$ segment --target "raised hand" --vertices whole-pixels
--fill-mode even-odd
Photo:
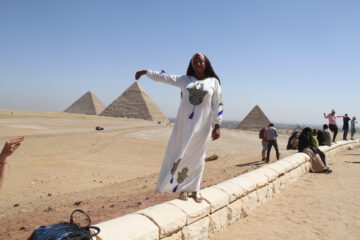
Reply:
[[[0,154],[0,162],[4,162],[8,156],[10,156],[16,149],[20,147],[21,143],[24,139],[24,137],[23,136],[7,141],[6,142],[1,153]]]

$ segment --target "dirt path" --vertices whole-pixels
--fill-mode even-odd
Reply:
[[[261,207],[257,209],[247,217],[232,225],[227,230],[218,233],[211,239],[215,240],[226,239],[272,240],[285,239],[317,239],[332,240],[344,239],[349,240],[354,239],[360,239],[360,156],[360,147],[352,151],[347,151],[337,154],[335,158],[329,160],[330,166],[334,171],[331,175],[319,174],[308,174],[301,179],[275,199],[271,200]]]

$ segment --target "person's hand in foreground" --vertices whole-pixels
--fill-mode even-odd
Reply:
[[[6,142],[1,153],[0,154],[0,163],[2,164],[6,164],[6,158],[12,154],[16,149],[20,147],[21,143],[24,139],[24,137],[22,136],[20,137],[6,141]]]
[[[135,76],[135,80],[139,80],[141,76],[146,74],[147,72],[147,70],[142,70],[137,72],[136,72]]]
[[[219,124],[215,124],[214,128],[212,132],[212,139],[213,141],[218,139],[219,137],[220,139],[220,126]]]
[[[0,188],[2,187],[5,171],[5,166],[7,163],[6,158],[11,155],[16,149],[20,147],[21,143],[24,139],[24,137],[19,137],[14,139],[13,139],[6,142],[1,153],[0,154]]]

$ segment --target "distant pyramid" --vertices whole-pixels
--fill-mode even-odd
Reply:
[[[259,130],[269,125],[270,123],[269,119],[268,119],[264,113],[257,104],[248,114],[238,126],[237,129],[246,130]]]
[[[129,88],[125,90],[123,94],[110,104],[100,115],[103,116],[119,117],[124,118],[132,118],[149,120],[156,121],[168,121],[167,117],[163,114],[159,108],[151,99],[144,90],[138,83],[139,82],[134,82]]]
[[[104,104],[90,91],[86,93],[72,104],[72,105],[63,112],[73,113],[86,114],[93,115],[97,115],[102,112],[105,108]]]

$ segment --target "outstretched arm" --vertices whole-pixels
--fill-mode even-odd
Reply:
[[[24,137],[20,137],[13,139],[6,142],[1,153],[0,154],[0,189],[3,183],[5,171],[5,166],[7,163],[7,157],[11,155],[16,149],[20,147],[21,143],[24,139]]]
[[[138,80],[141,76],[145,75],[149,78],[155,81],[161,82],[178,87],[181,87],[183,78],[182,77],[181,75],[171,75],[167,74],[164,72],[160,72],[149,70],[140,70],[142,71],[138,71],[135,75],[135,79]]]

